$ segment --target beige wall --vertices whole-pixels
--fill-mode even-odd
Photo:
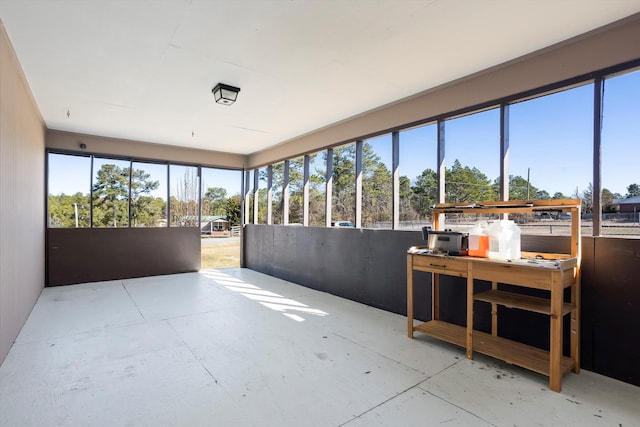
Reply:
[[[352,141],[374,133],[396,128],[428,118],[495,100],[640,58],[640,13],[606,27],[500,66],[410,98],[375,110],[299,138],[294,139],[272,148],[250,155],[246,167],[250,169],[303,154],[310,153],[329,146]]]
[[[245,156],[236,154],[187,148],[128,140],[89,135],[53,130],[48,130],[46,136],[46,148],[80,152],[84,151],[92,153],[164,161],[170,161],[180,163],[188,163],[227,168],[240,169],[244,168]],[[85,149],[80,148],[81,143],[86,145]]]
[[[0,254],[0,363],[4,360],[13,342],[31,311],[44,286],[44,221],[44,148],[45,126],[4,28],[0,21]]]

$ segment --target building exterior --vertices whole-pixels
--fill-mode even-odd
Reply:
[[[640,212],[640,196],[635,196],[637,197],[633,197],[626,199],[622,199],[616,200],[615,204],[619,206],[619,213],[629,213],[634,214]]]

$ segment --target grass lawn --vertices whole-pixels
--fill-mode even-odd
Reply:
[[[223,243],[212,245],[202,245],[201,252],[201,269],[219,268],[240,267],[240,241]]]

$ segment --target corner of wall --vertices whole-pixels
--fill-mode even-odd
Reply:
[[[4,27],[0,21],[0,111],[0,363],[5,359],[13,343],[29,315],[44,286],[45,257],[44,253],[45,231],[45,125],[17,57]]]

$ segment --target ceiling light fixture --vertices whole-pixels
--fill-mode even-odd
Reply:
[[[240,88],[239,88],[221,83],[218,83],[212,90],[216,102],[220,104],[229,105],[233,104],[236,100],[239,92],[240,92]]]

